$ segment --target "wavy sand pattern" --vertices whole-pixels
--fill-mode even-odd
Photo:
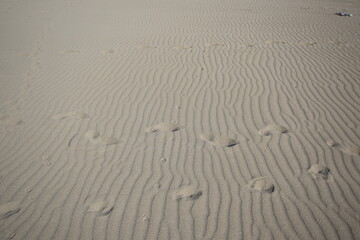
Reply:
[[[204,239],[210,240],[255,239],[360,239],[360,70],[359,66],[360,52],[360,1],[236,0],[219,1],[211,0],[121,0],[93,0],[45,1],[5,0],[0,2],[0,79],[0,239],[59,240],[70,239],[133,240]],[[341,17],[334,14],[339,11],[353,12],[354,17]]]

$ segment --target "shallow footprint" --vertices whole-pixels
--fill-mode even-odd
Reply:
[[[20,211],[21,207],[19,202],[13,201],[14,202],[9,202],[2,205],[0,205],[0,220],[6,219],[7,218],[15,214]]]
[[[168,122],[164,122],[162,123],[148,127],[147,129],[146,127],[146,132],[148,133],[152,133],[160,131],[173,132],[178,130],[182,127],[181,126],[175,123]]]
[[[313,164],[308,170],[308,173],[312,175],[315,178],[321,178],[325,180],[328,180],[330,175],[329,176],[330,170],[330,169],[322,165],[317,164]]]
[[[0,118],[0,123],[6,125],[10,126],[14,126],[18,125],[22,123],[22,120],[17,118],[12,117],[7,115],[1,115]]]
[[[202,134],[199,138],[210,143],[214,145],[217,145],[223,147],[231,147],[236,145],[240,143],[234,139],[230,138],[226,136],[215,136],[211,134]]]
[[[83,112],[69,112],[65,113],[59,114],[52,116],[52,119],[56,120],[60,120],[71,117],[78,119],[88,118],[89,116],[89,115]]]
[[[267,126],[263,128],[258,131],[258,134],[264,136],[268,136],[274,133],[288,133],[289,129],[280,125],[273,124],[271,125],[267,125]]]
[[[358,147],[346,145],[336,142],[332,140],[328,140],[327,142],[326,140],[327,145],[331,147],[339,150],[347,154],[354,156],[359,156],[360,154],[360,148]]]
[[[149,217],[144,214],[143,213],[140,217],[139,215],[139,219],[143,221],[144,222],[149,222],[150,221],[150,217]]]
[[[183,199],[188,201],[189,200],[196,200],[202,196],[202,191],[201,191],[197,188],[194,186],[186,186],[184,187],[183,187],[174,192],[173,197],[173,199],[179,201]]]
[[[258,191],[262,193],[270,193],[274,192],[275,188],[275,187],[271,180],[267,177],[260,177],[258,178],[253,179],[249,182],[248,186],[250,189]]]
[[[109,201],[103,200],[101,200],[94,202],[88,206],[88,212],[96,212],[98,216],[105,216],[109,214],[110,214],[113,209],[113,205],[109,203]]]
[[[89,139],[92,143],[102,145],[111,145],[119,143],[119,140],[116,138],[112,137],[108,137],[102,136],[95,130],[90,130],[86,132],[84,136]]]

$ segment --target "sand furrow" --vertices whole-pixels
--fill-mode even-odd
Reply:
[[[156,1],[77,1],[53,3],[42,1],[31,4],[23,2],[2,3],[1,26],[5,39],[1,42],[0,77],[8,79],[1,84],[0,133],[0,202],[3,207],[0,238],[39,239],[358,239],[360,216],[359,146],[360,94],[358,61],[359,45],[356,34],[359,29],[357,17],[342,17],[333,15],[345,6],[339,2],[300,2],[292,0],[261,1]],[[351,1],[345,10],[355,13],[360,5]],[[20,119],[22,124],[9,124],[7,119]],[[7,204],[19,201],[21,208]],[[24,87],[16,93],[14,85]]]

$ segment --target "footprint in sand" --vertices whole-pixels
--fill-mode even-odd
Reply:
[[[89,205],[88,210],[88,212],[92,212],[97,213],[98,216],[105,216],[109,214],[110,214],[113,209],[113,204],[106,200],[98,200]]]
[[[7,115],[0,115],[0,124],[3,124],[9,126],[16,126],[22,123],[22,120],[17,118],[12,117]]]
[[[161,184],[157,183],[153,185],[153,189],[155,190],[159,190],[161,188]]]
[[[98,131],[92,130],[90,130],[86,132],[84,136],[89,139],[92,143],[102,145],[111,145],[119,143],[119,141],[117,138],[101,136]]]
[[[16,233],[6,233],[6,232],[2,235],[0,236],[4,238],[0,238],[6,240],[10,240],[14,238],[16,235]]]
[[[255,190],[260,192],[263,193],[270,193],[274,192],[275,188],[274,184],[272,182],[268,177],[261,177],[253,179],[249,182],[248,186],[251,190]]]
[[[188,201],[189,200],[196,200],[202,196],[202,191],[201,191],[197,188],[194,186],[186,186],[184,187],[179,189],[173,193],[173,200],[175,200],[179,201],[183,199]]]
[[[214,145],[217,145],[223,147],[231,147],[236,145],[240,143],[234,139],[230,138],[226,136],[215,136],[211,134],[202,134],[199,138]]]
[[[138,218],[144,222],[149,222],[150,220],[151,219],[144,214],[143,214]]]
[[[66,113],[59,114],[52,116],[53,121],[54,120],[61,120],[67,118],[72,118],[70,117],[78,119],[88,118],[89,116],[89,115],[83,112],[68,112]]]
[[[19,212],[21,208],[19,202],[13,201],[14,202],[9,202],[2,205],[0,205],[0,220],[6,219],[7,218]]]
[[[258,134],[264,136],[268,136],[274,133],[287,133],[290,131],[287,128],[279,125],[274,124],[272,125],[267,125],[267,126],[263,128],[258,131]]]
[[[178,130],[182,127],[181,126],[175,123],[168,122],[164,122],[162,123],[148,127],[147,129],[146,127],[146,132],[148,133],[152,133],[160,131],[171,132],[173,132]]]
[[[330,176],[330,169],[322,165],[317,164],[313,164],[308,170],[308,173],[312,175],[313,177],[317,179],[317,178],[321,178],[325,180],[328,180]]]
[[[347,154],[354,156],[359,156],[360,154],[360,147],[353,146],[347,145],[342,144],[334,141],[333,140],[329,140],[325,142],[327,143],[327,145],[331,147],[339,150]]]

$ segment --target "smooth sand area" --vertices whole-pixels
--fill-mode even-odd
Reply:
[[[59,0],[1,0],[0,8],[0,240],[91,240],[140,240],[198,240],[360,239],[360,0]],[[334,15],[340,11],[352,13],[351,17]]]

